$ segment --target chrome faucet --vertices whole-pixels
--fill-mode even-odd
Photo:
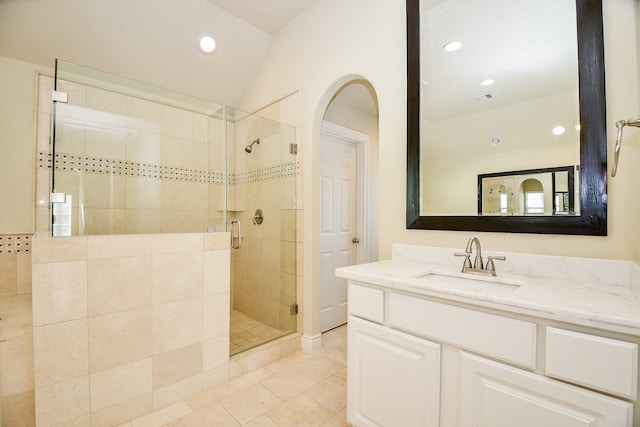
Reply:
[[[473,254],[473,248],[474,242],[476,247],[476,254],[473,265],[473,269],[483,269],[483,265],[484,267],[481,251],[481,245],[479,240],[476,236],[468,240],[466,248],[465,253],[469,254]]]
[[[493,260],[506,260],[506,257],[502,256],[487,256],[488,261],[485,267],[482,257],[480,240],[476,237],[473,237],[468,240],[464,253],[454,253],[455,256],[464,256],[465,258],[461,272],[486,275],[496,276],[495,266]],[[476,254],[472,265],[471,261],[471,256],[473,253],[473,247],[475,243]]]

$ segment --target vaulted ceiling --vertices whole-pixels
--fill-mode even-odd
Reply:
[[[153,84],[226,105],[239,106],[249,85],[258,71],[276,33],[316,0],[108,0],[0,0],[0,55],[52,68],[57,58]],[[213,54],[205,54],[197,49],[197,38],[203,33],[211,33],[217,38],[218,48]]]

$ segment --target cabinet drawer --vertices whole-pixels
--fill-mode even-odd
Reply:
[[[633,420],[633,403],[628,402],[529,372],[463,352],[460,357],[460,398],[458,426],[464,427],[475,426],[498,426],[591,427],[631,427]]]
[[[632,343],[555,328],[546,327],[546,346],[545,371],[546,375],[635,400],[637,396],[637,386],[638,346]]]
[[[349,282],[348,291],[348,302],[349,314],[379,323],[383,323],[384,319],[384,293],[382,290],[368,287]]]
[[[535,370],[536,356],[536,324],[468,309],[448,305],[405,295],[389,293],[388,322],[390,326],[412,332],[428,338],[447,343]]]

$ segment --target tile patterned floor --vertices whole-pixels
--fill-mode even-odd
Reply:
[[[275,338],[283,336],[288,333],[264,324],[236,310],[232,310],[230,318],[230,352],[232,355],[245,350],[270,341]]]
[[[346,337],[347,327],[343,326],[322,334],[322,351],[311,355],[299,352],[236,379],[143,417],[131,421],[120,427],[202,427],[211,426],[291,427],[309,426],[340,427],[349,426],[346,422]]]

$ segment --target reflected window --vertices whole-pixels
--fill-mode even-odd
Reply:
[[[502,193],[501,195],[500,193],[500,211],[503,215],[504,214],[508,213],[508,196],[506,193]]]
[[[544,213],[544,192],[535,192],[531,191],[525,193],[526,207],[526,214],[540,214]]]
[[[521,185],[521,200],[524,206],[521,206],[523,212],[528,215],[531,214],[544,214],[545,210],[544,195],[544,189],[542,184],[538,179],[530,178],[529,179],[525,179]]]

